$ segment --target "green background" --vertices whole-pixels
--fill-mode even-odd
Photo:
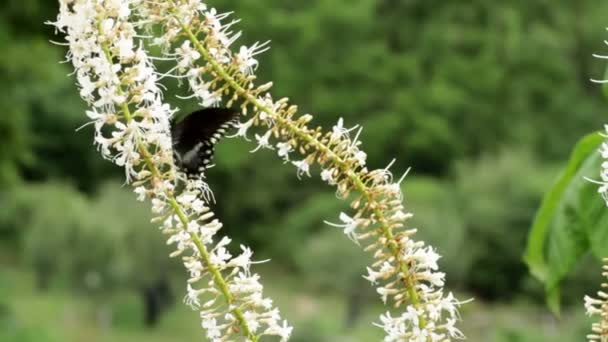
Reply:
[[[361,136],[370,166],[378,169],[396,157],[395,174],[413,168],[403,185],[406,207],[415,214],[411,224],[419,229],[418,237],[439,248],[441,270],[447,273],[447,287],[462,299],[476,298],[462,309],[462,329],[471,341],[582,341],[590,327],[583,314],[582,296],[599,288],[599,265],[591,258],[584,259],[562,288],[564,305],[561,320],[551,315],[544,305],[543,285],[532,279],[522,261],[526,236],[541,198],[564,165],[575,142],[585,134],[603,127],[605,99],[590,78],[602,79],[604,63],[591,54],[608,54],[605,28],[608,3],[588,0],[487,1],[341,0],[280,1],[232,0],[213,3],[221,11],[235,11],[244,32],[241,44],[272,40],[272,49],[260,57],[259,79],[274,82],[274,97],[288,97],[327,130],[342,116],[348,125],[360,124],[365,128]],[[137,203],[123,182],[123,171],[101,159],[92,142],[92,126],[74,131],[86,122],[84,103],[79,98],[69,64],[60,64],[66,51],[49,40],[62,41],[45,22],[56,17],[57,2],[38,0],[5,0],[0,6],[0,341],[204,341],[197,314],[180,303],[185,290],[183,267],[166,257],[168,251],[157,228],[149,223],[148,207]],[[315,178],[297,181],[295,168],[283,164],[271,150],[250,154],[255,144],[227,138],[218,148],[216,165],[207,175],[217,200],[214,209],[225,224],[222,233],[254,248],[257,259],[272,258],[272,262],[258,267],[269,295],[296,328],[292,341],[379,341],[383,332],[369,323],[386,311],[372,287],[361,278],[369,259],[336,229],[323,224],[323,220],[335,221],[346,205],[335,198],[334,191]],[[188,90],[169,80],[166,100],[187,112],[197,105],[175,98]]]

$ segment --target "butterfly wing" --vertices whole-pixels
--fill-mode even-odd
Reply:
[[[238,121],[238,112],[227,108],[207,108],[194,112],[181,121],[172,124],[171,134],[172,134],[174,158],[176,166],[190,177],[196,177],[206,169],[211,163],[214,153],[215,144],[224,136],[227,130],[235,125]]]

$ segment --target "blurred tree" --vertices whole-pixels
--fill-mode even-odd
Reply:
[[[19,178],[19,170],[18,165],[30,161],[32,157],[29,147],[28,139],[29,137],[28,127],[29,119],[26,108],[22,102],[18,101],[13,101],[12,94],[12,88],[0,90],[0,109],[3,113],[0,117],[0,186],[5,190],[10,186],[15,184]],[[13,84],[14,80],[10,72],[13,67],[11,66],[12,58],[8,58],[6,54],[0,55],[0,75],[3,75],[0,87],[5,87],[9,84]],[[0,21],[0,45],[9,47],[11,38],[7,31],[9,29]]]
[[[439,262],[439,268],[447,274],[446,279],[448,286],[466,288],[467,280],[467,272],[472,268],[473,258],[473,253],[463,253],[463,250],[469,250],[470,244],[474,244],[474,239],[468,231],[464,216],[456,204],[458,195],[454,189],[454,183],[422,176],[408,176],[402,184],[406,209],[415,215],[409,222],[409,227],[418,229],[416,238],[426,242],[437,249],[438,253],[442,256]]]
[[[23,231],[23,255],[27,263],[31,265],[35,272],[37,287],[41,290],[46,290],[51,284],[52,278],[59,272],[64,273],[78,256],[72,255],[73,247],[79,235],[91,226],[91,221],[86,218],[89,210],[87,199],[67,185],[53,183],[39,186],[30,186],[20,191],[17,195],[17,208],[18,214],[13,224]],[[97,247],[104,246],[103,242],[97,243],[90,243],[92,248],[80,257],[86,258],[96,256]],[[82,226],[88,226],[84,230]]]
[[[503,150],[499,155],[486,155],[475,163],[466,162],[460,163],[455,171],[455,184],[456,196],[452,205],[462,216],[467,235],[466,248],[471,264],[466,273],[466,283],[468,288],[476,292],[480,297],[490,299],[507,298],[521,293],[524,279],[528,274],[522,259],[527,231],[534,217],[535,207],[553,178],[555,169],[538,163],[530,154],[516,150]]]
[[[363,253],[360,247],[344,239],[342,232],[337,228],[328,228],[311,238],[295,251],[296,261],[299,269],[312,287],[324,291],[335,292],[344,294],[344,299],[346,303],[345,328],[350,329],[355,325],[366,304],[377,299],[372,286],[362,277],[365,273],[366,267],[372,263],[372,259],[370,255]]]
[[[59,2],[55,1],[23,0],[5,0],[0,6],[0,22],[5,23],[11,30],[13,35],[22,37],[41,36],[45,36],[49,38],[53,37],[54,29],[50,26],[45,24],[45,22],[55,20],[59,7]]]
[[[25,259],[35,270],[38,287],[43,290],[49,287],[54,276],[60,276],[72,289],[90,294],[104,295],[118,288],[129,288],[137,291],[141,296],[144,312],[143,316],[147,325],[152,326],[156,324],[161,315],[174,300],[169,280],[177,274],[182,274],[182,269],[176,261],[167,257],[170,251],[164,242],[163,237],[150,221],[150,214],[147,206],[136,201],[133,194],[120,188],[120,184],[112,182],[103,185],[100,193],[91,201],[69,186],[52,183],[36,186],[29,186],[19,194],[17,209],[20,220],[11,223],[24,231],[23,255]]]
[[[42,3],[38,1],[11,1],[6,4],[7,9],[0,14],[0,29],[0,41],[5,48],[0,58],[0,73],[3,82],[0,82],[0,108],[3,112],[0,122],[0,185],[16,181],[18,173],[27,180],[42,181],[52,178],[56,178],[73,181],[80,189],[91,191],[97,184],[91,180],[100,180],[111,173],[109,165],[100,159],[94,151],[91,134],[89,129],[76,133],[75,129],[87,122],[84,115],[85,105],[78,97],[73,78],[67,77],[71,70],[68,65],[58,63],[63,60],[64,49],[51,45],[48,40],[53,31],[43,23],[55,16],[56,2]]]
[[[273,49],[260,57],[259,79],[274,82],[276,96],[289,96],[304,112],[313,112],[318,123],[328,130],[343,115],[350,126],[360,122],[365,128],[361,135],[371,168],[383,167],[396,156],[395,171],[413,165],[415,175],[426,174],[443,178],[407,179],[404,184],[421,236],[439,247],[450,281],[484,291],[489,298],[516,291],[523,272],[519,259],[525,223],[530,221],[540,193],[537,188],[547,184],[547,165],[564,156],[579,136],[601,126],[603,105],[598,89],[589,84],[588,77],[600,78],[603,66],[589,56],[599,50],[608,5],[589,0],[572,2],[564,0],[528,2],[516,0],[493,2],[475,0],[464,3],[384,0],[313,0],[304,2],[228,0],[218,4],[223,11],[235,11],[244,32],[243,44],[270,38]],[[86,240],[93,239],[104,243],[125,240],[135,257],[120,256],[112,261],[112,269],[98,261],[114,251],[92,249],[96,256],[69,265],[80,275],[92,264],[116,286],[133,286],[142,289],[165,276],[160,273],[139,272],[147,259],[160,264],[166,255],[160,241],[151,242],[157,231],[134,222],[125,225],[105,212],[123,213],[121,195],[109,191],[117,185],[103,185],[104,179],[121,177],[120,170],[103,161],[95,151],[90,127],[73,132],[86,122],[85,106],[79,98],[68,65],[59,63],[66,48],[48,44],[48,39],[61,41],[44,22],[56,17],[57,1],[7,0],[0,5],[0,111],[0,202],[0,233],[3,241],[19,241],[29,218],[70,226],[85,216],[76,212],[86,207],[86,220],[100,223],[83,225],[78,242],[82,245],[65,253],[86,253]],[[253,246],[259,254],[268,255],[298,270],[301,264],[291,252],[312,243],[315,235],[328,229],[321,222],[336,217],[342,207],[330,189],[316,180],[298,183],[293,168],[278,161],[272,150],[249,155],[254,143],[227,140],[218,147],[217,166],[206,175],[217,197],[216,211],[225,224],[224,233]],[[39,214],[18,208],[16,192],[6,190],[27,182],[65,181],[90,194],[99,192],[100,199],[88,200],[62,189],[47,197],[73,197],[75,209],[54,217],[53,206]],[[165,99],[186,111],[196,108],[196,104],[173,97],[187,91],[174,80],[165,80],[168,89]],[[495,157],[505,145],[531,152],[529,157]],[[62,228],[48,227],[49,245],[62,242]],[[509,275],[504,287],[496,288],[492,277],[499,273]],[[470,258],[457,255],[464,243],[473,245]],[[447,178],[457,163],[455,180]],[[444,240],[447,228],[454,239]],[[70,203],[60,199],[54,208]],[[89,283],[95,283],[96,276],[88,274]],[[91,210],[93,204],[109,209]]]
[[[165,242],[164,238],[155,225],[150,223],[151,216],[148,204],[137,202],[133,193],[121,188],[117,182],[109,182],[103,184],[99,193],[93,204],[98,217],[98,222],[108,221],[113,227],[106,226],[102,229],[112,229],[116,231],[118,236],[113,240],[114,246],[114,263],[111,270],[119,280],[122,286],[133,288],[138,291],[143,303],[145,323],[149,326],[153,326],[157,324],[162,313],[173,303],[174,297],[170,284],[171,277],[183,276],[183,268],[178,261],[167,257],[172,250]],[[106,219],[113,216],[111,220]]]
[[[529,3],[518,1],[491,3],[475,1],[466,4],[384,0],[380,1],[316,0],[297,5],[276,1],[262,3],[245,0],[231,0],[221,7],[239,13],[247,41],[271,39],[274,47],[261,62],[261,79],[274,81],[277,94],[293,97],[303,110],[319,114],[317,118],[323,125],[334,121],[341,115],[348,116],[349,123],[364,122],[367,128],[363,135],[372,163],[382,163],[394,156],[401,156],[401,167],[411,164],[418,170],[438,174],[445,173],[454,160],[480,155],[485,151],[495,151],[506,143],[524,143],[535,150],[543,161],[565,156],[570,145],[582,134],[599,125],[599,113],[602,108],[598,90],[590,87],[588,78],[601,73],[601,66],[589,56],[602,40],[601,6],[594,1]]]
[[[591,53],[599,48],[603,32],[602,12],[606,6],[592,1],[525,2],[511,1],[496,3],[473,1],[466,4],[384,0],[339,1],[317,0],[299,4],[232,0],[222,5],[222,9],[233,10],[241,17],[246,42],[267,38],[272,40],[273,49],[261,60],[260,79],[274,81],[276,94],[291,97],[305,111],[317,112],[317,121],[329,128],[341,114],[351,123],[361,122],[365,128],[362,136],[372,167],[382,166],[394,156],[399,158],[396,171],[413,164],[415,173],[446,174],[457,164],[456,180],[443,183],[433,180],[407,188],[416,178],[406,180],[404,186],[416,216],[413,223],[421,229],[420,235],[439,247],[445,256],[442,263],[450,275],[447,280],[475,288],[490,298],[515,293],[525,273],[520,257],[527,225],[531,220],[543,187],[551,181],[550,164],[567,154],[570,146],[579,136],[600,126],[603,104],[598,88],[591,87],[588,78],[601,75],[602,63],[592,60]],[[280,203],[266,206],[271,199],[278,198],[297,207],[307,198],[310,188],[294,187],[279,164],[267,164],[267,156],[257,156],[243,162],[247,169],[228,167],[227,176],[234,169],[247,183],[227,181],[221,193],[230,199],[231,217],[237,214],[242,202],[235,199],[244,187],[251,195],[247,217],[259,217],[263,222],[255,226],[289,231],[294,225],[271,224]],[[295,222],[313,228],[316,220],[299,216],[293,208],[286,216],[273,222]],[[473,253],[463,259],[458,253],[466,242],[471,244]],[[261,165],[277,177],[265,182],[266,173],[253,174]],[[518,152],[501,153],[504,146],[516,146]],[[457,237],[442,243],[447,229]],[[503,274],[505,281],[494,281],[496,274]]]

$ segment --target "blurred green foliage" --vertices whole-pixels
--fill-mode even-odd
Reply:
[[[509,298],[520,293],[522,289],[522,280],[529,274],[521,261],[528,229],[541,196],[551,181],[554,172],[522,150],[506,150],[497,155],[486,155],[474,163],[462,163],[457,166],[457,196],[453,204],[463,217],[467,232],[466,249],[473,261],[466,275],[466,283],[483,297],[496,298]]]
[[[16,234],[20,236],[13,251],[23,254],[24,261],[36,271],[37,281],[41,289],[48,288],[53,276],[57,275],[69,278],[59,282],[67,282],[77,289],[93,291],[102,290],[108,291],[118,286],[138,288],[177,271],[176,263],[167,257],[170,251],[154,225],[150,223],[151,214],[147,205],[135,201],[131,192],[121,188],[120,183],[114,182],[104,183],[98,194],[91,200],[72,187],[59,183],[52,182],[47,184],[22,186],[12,194],[12,206],[0,222],[0,227],[11,228],[18,228],[20,232],[11,232],[6,235]]]
[[[418,237],[437,247],[450,289],[465,291],[480,299],[511,301],[522,296],[538,302],[538,285],[531,281],[521,260],[526,234],[540,200],[577,138],[603,125],[601,89],[590,84],[588,78],[601,78],[604,65],[590,56],[594,52],[600,53],[608,4],[591,1],[488,1],[446,2],[379,0],[312,0],[304,2],[229,0],[216,4],[221,11],[236,11],[246,43],[270,39],[273,49],[261,56],[260,80],[274,82],[275,97],[288,96],[305,112],[314,113],[316,122],[328,129],[342,116],[350,125],[363,124],[362,138],[371,168],[383,167],[396,157],[395,176],[410,165],[414,168],[403,184],[407,209],[414,213],[412,226],[420,229]],[[148,205],[136,203],[127,188],[121,188],[122,171],[100,158],[92,143],[92,127],[74,130],[86,123],[85,106],[79,99],[69,64],[62,64],[65,47],[49,44],[49,40],[62,41],[45,22],[56,16],[57,2],[37,0],[6,0],[0,7],[0,187],[0,264],[34,273],[40,285],[99,296],[157,288],[164,278],[183,286],[181,266],[166,257],[168,251],[158,230],[149,222]],[[317,177],[299,182],[292,167],[282,164],[271,150],[250,154],[253,143],[228,140],[220,143],[216,166],[207,176],[218,200],[214,209],[225,224],[224,233],[255,248],[257,259],[272,258],[272,266],[287,271],[317,294],[326,293],[352,306],[355,302],[378,303],[372,288],[359,285],[368,259],[335,228],[324,225],[323,220],[336,222],[340,212],[349,210]],[[483,340],[510,341],[535,341],[542,335],[507,328],[483,335]],[[330,340],[334,330],[310,318],[304,320],[317,335],[298,332],[295,339],[319,341]],[[186,112],[197,105],[174,97],[185,92],[175,81],[167,81],[166,99]],[[564,294],[576,303],[582,296],[581,282],[576,286],[565,285]],[[364,292],[363,300],[351,295]]]

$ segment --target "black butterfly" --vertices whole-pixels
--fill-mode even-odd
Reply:
[[[174,160],[176,166],[190,178],[198,178],[203,171],[210,165],[214,154],[214,146],[225,134],[228,129],[235,126],[238,122],[238,112],[228,108],[206,108],[192,113],[182,120],[178,122],[173,122],[171,130]]]

